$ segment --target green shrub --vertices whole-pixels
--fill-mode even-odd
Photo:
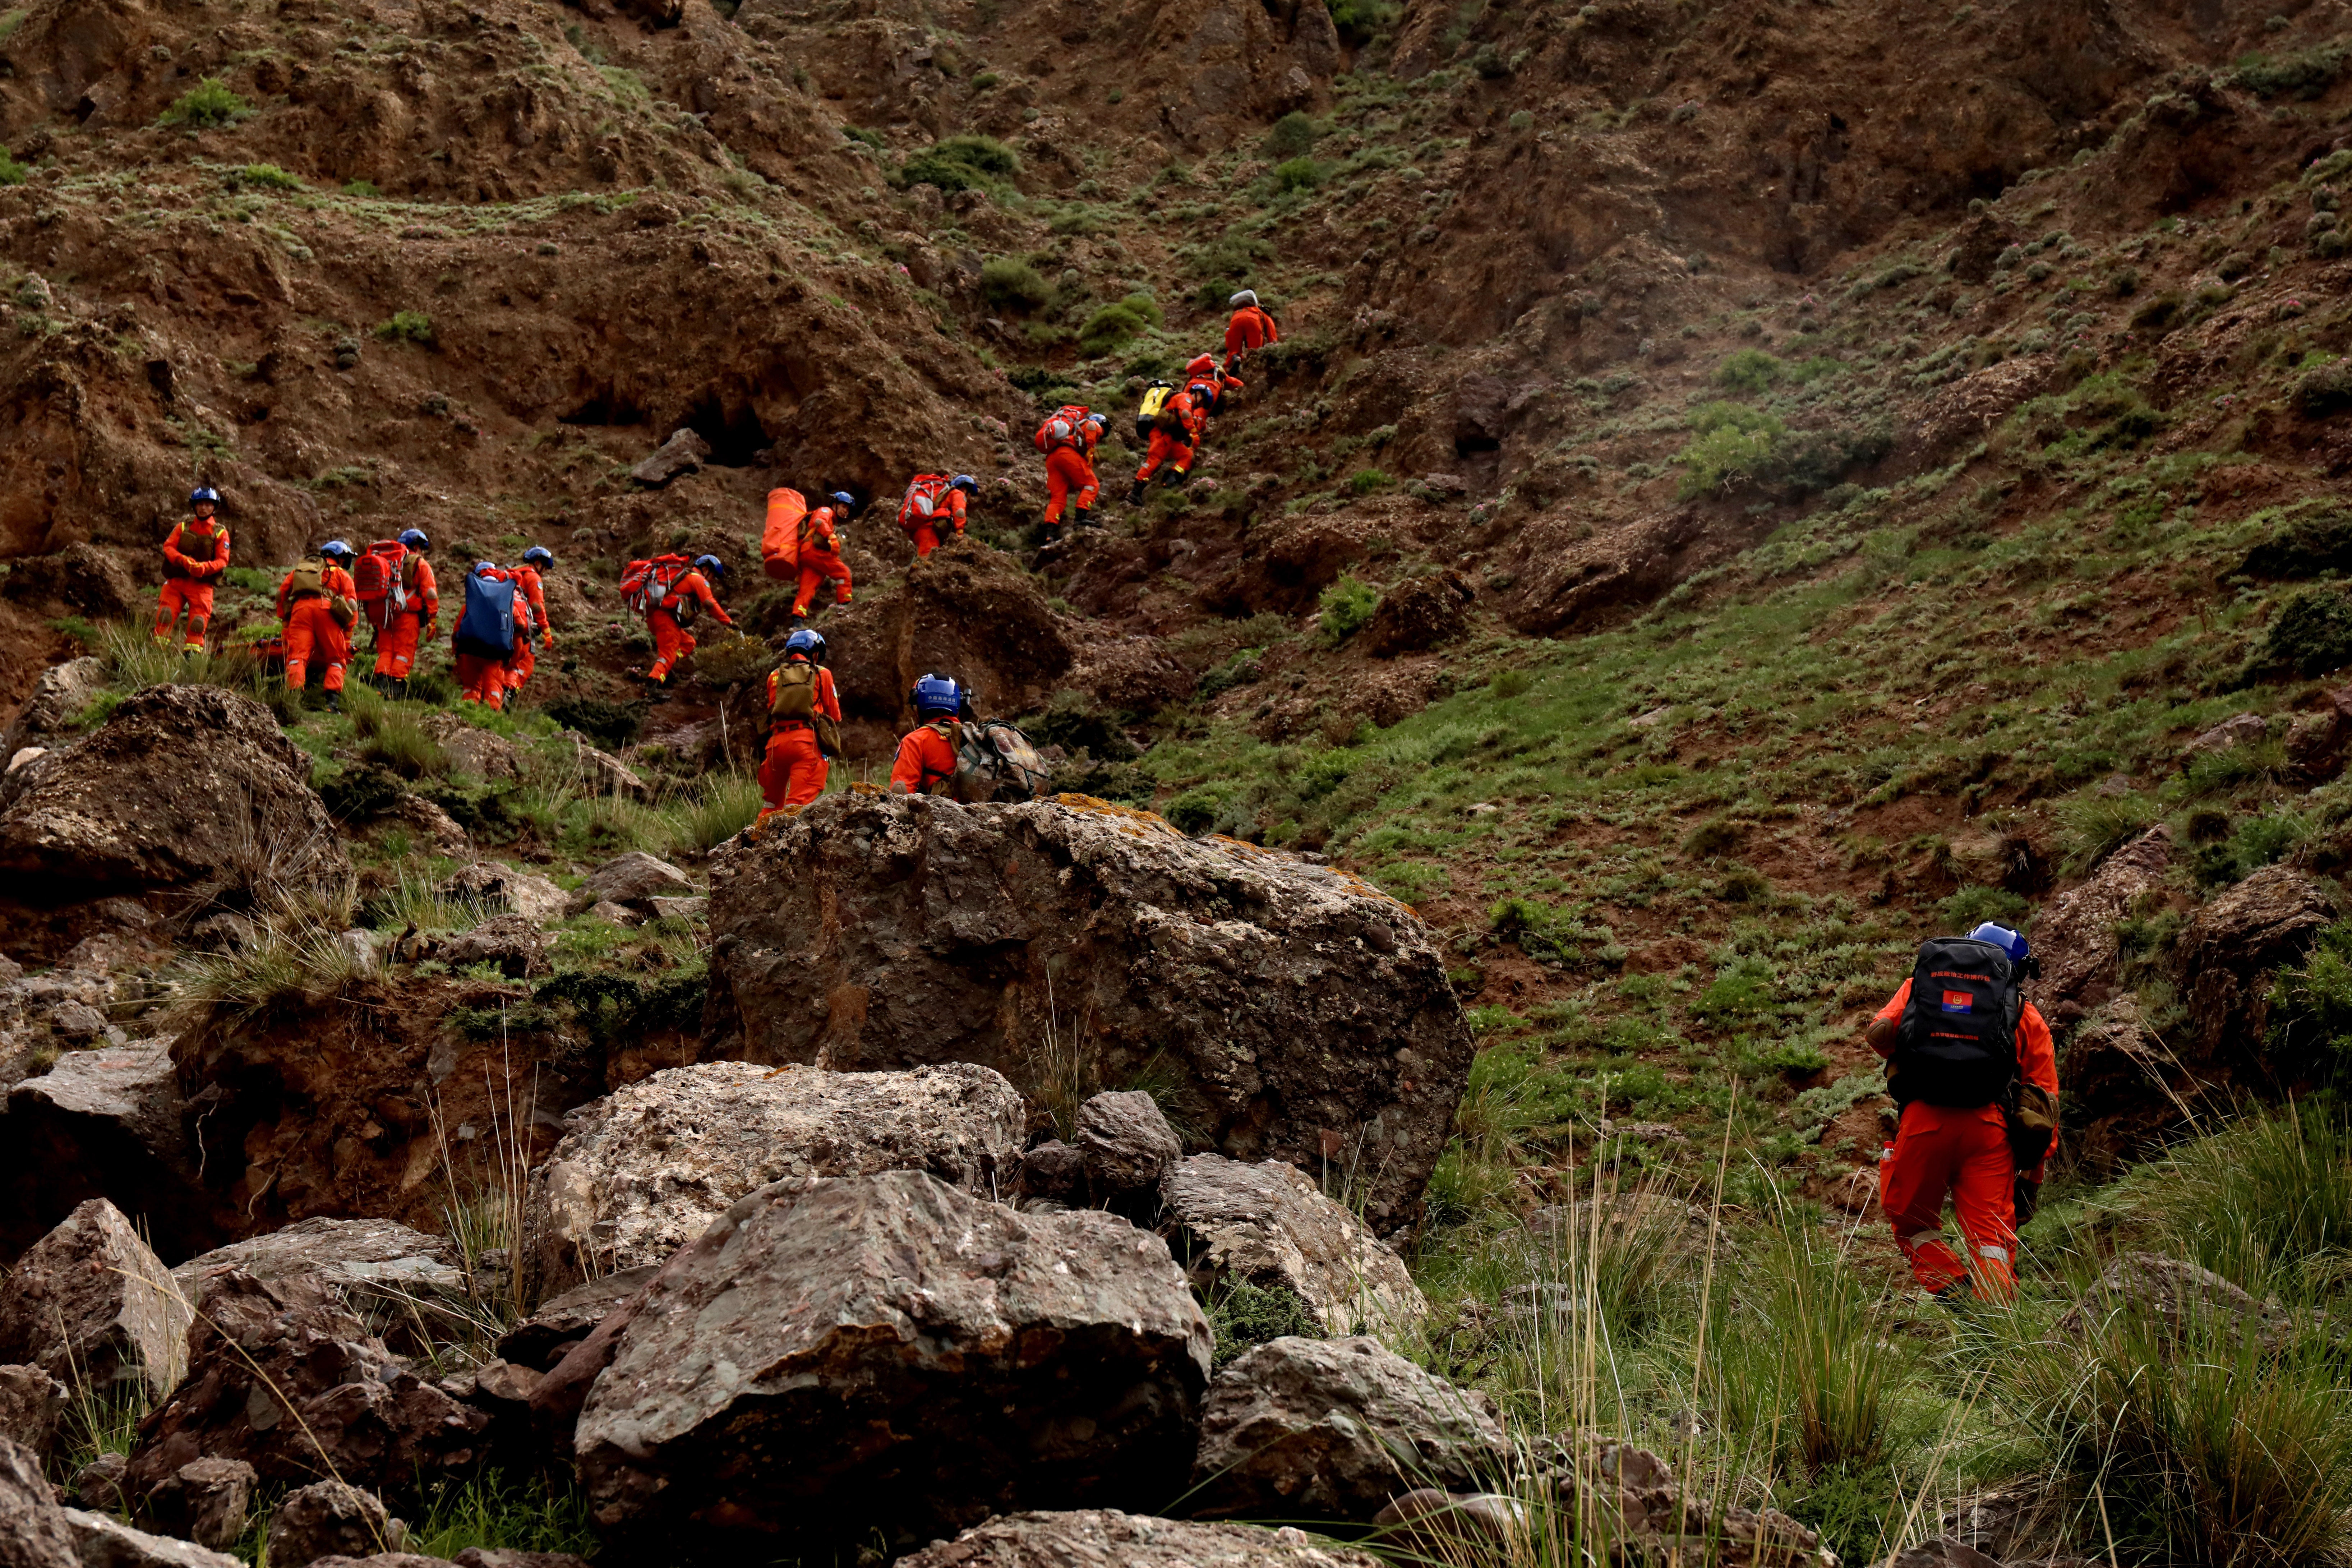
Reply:
[[[1324,641],[1332,647],[1344,642],[1369,623],[1381,599],[1379,590],[1350,574],[1344,575],[1325,589],[1319,599],[1320,615],[1319,632]]]
[[[371,181],[356,179],[345,183],[341,192],[346,195],[357,198],[369,199],[379,197],[381,193],[378,187]]]
[[[2028,910],[2026,899],[2003,888],[1970,884],[1938,900],[1936,910],[1946,931],[1962,933],[1990,920],[2015,928]]]
[[[26,183],[29,172],[26,165],[15,160],[7,149],[0,146],[0,185],[17,185]]]
[[[2294,399],[2297,410],[2307,417],[2322,417],[2352,406],[2352,357],[2334,359],[2305,373],[2295,385]]]
[[[382,767],[405,779],[415,779],[446,773],[449,766],[449,754],[412,712],[388,705],[370,721],[354,715],[355,729],[360,734],[359,756],[362,762]]]
[[[2352,1078],[2352,921],[2339,921],[2322,930],[2304,963],[2278,972],[2270,993],[2269,1044],[2278,1058],[2326,1077]]]
[[[428,1490],[424,1520],[409,1532],[407,1550],[438,1558],[453,1557],[470,1547],[532,1552],[583,1554],[595,1550],[597,1540],[584,1497],[566,1483],[547,1484],[539,1478],[512,1479],[494,1468],[461,1482],[443,1482]]]
[[[177,99],[160,118],[159,124],[198,131],[226,126],[252,113],[251,105],[218,78],[205,78]]]
[[[404,341],[428,347],[435,344],[434,326],[428,314],[420,311],[402,310],[373,328],[374,335],[387,341]]]
[[[1266,155],[1278,162],[1305,157],[1311,153],[1319,135],[1319,129],[1310,116],[1299,111],[1291,111],[1277,120],[1267,134],[1265,144]]]
[[[1223,1277],[1200,1299],[1213,1334],[1213,1368],[1220,1369],[1253,1348],[1282,1337],[1324,1338],[1324,1327],[1296,1293],[1285,1289],[1261,1287],[1237,1276]]]
[[[1718,385],[1729,390],[1753,395],[1767,391],[1782,379],[1786,367],[1779,357],[1762,349],[1743,348],[1730,354],[1717,369],[1715,378]]]
[[[754,821],[764,801],[757,780],[746,775],[718,773],[707,777],[694,803],[686,809],[672,847],[689,848],[706,854],[737,835]]]
[[[1349,488],[1357,496],[1365,496],[1391,487],[1393,481],[1386,472],[1379,468],[1368,468],[1357,471],[1349,478]]]
[[[2332,571],[2352,570],[2352,508],[2331,497],[2306,498],[2284,509],[2269,537],[2252,546],[2238,569],[2243,574],[2272,578],[2310,577]]]
[[[2347,57],[2347,46],[2339,40],[2289,55],[2275,57],[2252,53],[2242,58],[2231,78],[2235,84],[2264,99],[2289,96],[2305,100],[2317,98],[2342,75]]]
[[[959,135],[948,137],[906,161],[897,180],[902,187],[925,183],[949,192],[974,189],[992,190],[1019,173],[1020,163],[1016,153],[993,138],[982,135]]]
[[[1696,858],[1713,858],[1728,853],[1738,846],[1746,831],[1746,824],[1721,817],[1714,817],[1696,825],[1684,838],[1682,847],[1685,854]]]
[[[297,192],[304,187],[300,180],[278,165],[266,163],[247,164],[235,173],[233,179],[238,186]]]
[[[1088,317],[1079,331],[1077,341],[1082,351],[1092,357],[1110,353],[1134,338],[1144,334],[1151,329],[1151,323],[1130,305],[1122,301],[1102,307]]]
[[[2265,638],[2264,652],[2267,661],[2310,679],[2352,663],[2352,595],[2335,588],[2315,588],[2299,591],[2281,608]]]
[[[982,267],[982,295],[992,308],[1007,310],[1032,310],[1046,303],[1053,296],[1053,289],[1031,264],[1016,258],[1002,257],[989,258]]]
[[[2154,803],[2137,791],[2111,795],[2095,789],[2078,794],[2059,803],[2053,811],[2061,826],[2061,841],[2069,868],[2078,872],[2086,872],[2110,853],[2152,826],[2159,815]]]
[[[1323,166],[1310,157],[1301,157],[1288,160],[1278,164],[1271,172],[1276,191],[1286,193],[1314,189],[1322,183],[1325,174]]]
[[[1785,424],[1774,415],[1737,404],[1717,402],[1702,406],[1693,416],[1694,438],[1675,459],[1685,469],[1679,490],[1685,500],[1731,489],[1759,479],[1769,469],[1776,442],[1785,431]]]
[[[1328,13],[1342,41],[1351,47],[1360,47],[1393,26],[1401,9],[1394,0],[1334,0]]]

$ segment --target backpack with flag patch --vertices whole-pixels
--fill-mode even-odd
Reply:
[[[953,797],[966,804],[994,802],[1011,803],[1034,799],[1043,793],[1050,777],[1050,767],[1023,732],[1009,721],[992,721],[962,722],[957,741],[957,768],[951,786]]]
[[[1890,1065],[1890,1092],[1902,1105],[1916,1100],[1937,1106],[1967,1109],[2007,1103],[2020,1068],[2016,1038],[2022,1014],[2021,976],[2007,952],[1990,942],[1967,938],[1937,938],[1920,945]]]
[[[1173,384],[1164,381],[1155,381],[1146,388],[1136,415],[1135,426],[1139,441],[1148,444],[1151,432],[1175,392]]]
[[[673,553],[628,563],[618,586],[626,606],[634,613],[646,614],[667,600],[691,565],[688,556]]]
[[[454,635],[453,646],[457,652],[503,661],[514,653],[516,619],[516,584],[501,573],[469,573],[465,581],[464,606]]]

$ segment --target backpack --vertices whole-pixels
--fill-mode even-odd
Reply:
[[[951,784],[954,799],[966,804],[1025,801],[1035,798],[1045,789],[1051,769],[1020,730],[1007,721],[993,721],[962,722],[957,741],[958,767]]]
[[[469,573],[465,581],[464,606],[455,631],[453,646],[457,652],[482,658],[503,660],[512,656],[515,647],[516,608],[516,584],[509,578],[494,574]]]
[[[805,658],[789,658],[778,668],[774,699],[771,710],[772,725],[791,721],[806,722],[815,733],[821,755],[829,758],[842,754],[838,724],[818,709],[816,665]]]
[[[304,597],[322,595],[325,592],[323,584],[324,562],[321,557],[299,560],[289,574],[287,595],[289,605]]]
[[[673,553],[628,563],[618,586],[626,606],[634,613],[645,614],[666,603],[677,583],[691,566],[687,556]]]
[[[2007,953],[1995,944],[1967,938],[1936,938],[1920,945],[1890,1065],[1890,1092],[1900,1105],[1914,1101],[1960,1109],[2008,1103],[2019,1072],[2016,1037],[2022,1014],[2021,977]]]
[[[1083,452],[1083,439],[1079,434],[1082,425],[1090,416],[1090,409],[1085,405],[1066,405],[1059,408],[1043,423],[1032,439],[1039,451],[1048,453],[1066,446]]]
[[[405,608],[408,601],[408,579],[405,547],[394,539],[373,542],[354,564],[353,574],[359,604],[375,630],[383,631],[391,615]]]
[[[797,578],[803,521],[808,510],[804,497],[795,489],[780,487],[770,491],[761,545],[763,574],[772,579],[793,581]],[[624,593],[627,588],[627,579],[624,579]]]
[[[949,476],[935,474],[919,474],[912,479],[903,499],[898,516],[899,526],[911,531],[921,521],[938,514],[939,503],[950,482]]]
[[[178,531],[178,552],[193,563],[205,563],[218,559],[224,532],[215,521],[206,531],[200,533],[192,531],[193,523],[180,525]]]
[[[1144,393],[1136,416],[1136,431],[1139,441],[1147,443],[1155,426],[1164,429],[1172,427],[1160,423],[1164,409],[1175,392],[1173,384],[1163,380],[1150,384]]]

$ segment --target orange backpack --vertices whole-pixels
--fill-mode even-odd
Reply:
[[[1080,426],[1090,416],[1090,410],[1087,405],[1066,405],[1056,410],[1035,432],[1033,440],[1038,451],[1049,453],[1061,447],[1069,447],[1084,452],[1084,440]]]
[[[618,587],[629,610],[642,615],[666,603],[679,580],[691,569],[688,556],[671,553],[646,560],[632,561],[626,568]]]
[[[808,511],[805,498],[796,489],[780,487],[770,491],[761,546],[763,575],[771,578],[790,581],[797,579],[803,522]]]

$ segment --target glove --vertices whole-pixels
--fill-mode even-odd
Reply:
[[[552,652],[556,646],[556,640],[551,631],[542,634],[541,642],[541,651]]]

